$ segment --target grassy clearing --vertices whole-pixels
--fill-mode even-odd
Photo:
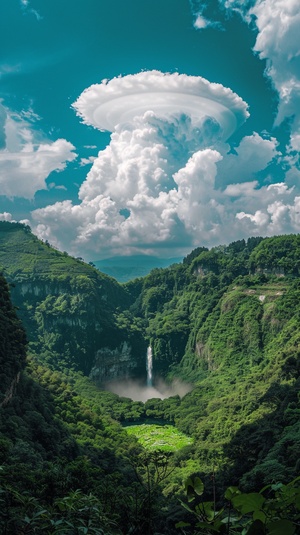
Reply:
[[[174,426],[170,425],[144,424],[140,425],[125,426],[125,428],[128,433],[137,437],[140,443],[147,449],[151,451],[157,450],[166,451],[176,451],[193,443],[193,439],[192,438],[177,430]]]

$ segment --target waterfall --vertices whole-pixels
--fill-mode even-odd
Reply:
[[[146,363],[147,377],[147,386],[152,387],[152,371],[153,367],[152,354],[152,350],[150,345],[147,349],[147,359]]]

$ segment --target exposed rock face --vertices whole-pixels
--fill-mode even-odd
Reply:
[[[16,376],[12,381],[9,387],[4,394],[4,397],[0,404],[0,408],[8,404],[9,402],[13,397],[18,384],[20,380],[20,372],[18,372]]]
[[[102,383],[118,379],[126,379],[137,375],[139,364],[132,356],[132,348],[125,340],[119,347],[112,349],[106,347],[102,348],[97,351],[93,367],[90,374],[90,378]]]
[[[144,354],[146,350],[146,343],[143,339],[142,333],[118,326],[116,318],[114,295],[108,296],[106,289],[93,280],[84,279],[85,285],[79,286],[78,279],[62,280],[38,280],[36,276],[33,280],[16,281],[13,288],[14,301],[18,308],[19,315],[25,325],[33,351],[42,354],[56,366],[65,368],[71,366],[90,376],[101,383],[122,378],[131,378],[144,375],[145,369]],[[91,292],[88,284],[93,287]]]
[[[22,297],[27,296],[32,296],[41,298],[45,298],[48,295],[60,295],[69,291],[69,287],[66,285],[51,284],[40,280],[42,281],[22,282],[17,283],[19,293]]]

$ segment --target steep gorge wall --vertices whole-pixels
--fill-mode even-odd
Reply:
[[[17,313],[23,324],[29,341],[29,351],[54,368],[74,368],[88,375],[97,361],[105,372],[101,373],[108,377],[111,369],[112,378],[122,377],[127,373],[124,366],[122,348],[127,345],[130,349],[128,356],[128,368],[135,374],[143,373],[146,349],[142,329],[136,326],[130,314],[121,321],[120,316],[130,305],[130,295],[117,281],[101,273],[91,266],[78,259],[71,257],[66,253],[62,253],[37,239],[31,232],[29,227],[16,223],[0,222],[0,268],[11,286],[13,303],[17,308]],[[111,360],[111,352],[120,353],[120,365],[115,358],[113,367],[106,363]]]
[[[129,329],[119,327],[115,310],[117,306],[109,300],[108,293],[94,285],[88,291],[84,288],[79,288],[76,279],[61,282],[36,280],[17,283],[13,289],[13,298],[19,309],[19,314],[29,333],[30,349],[34,351],[56,367],[67,367],[72,366],[102,382],[132,376],[138,376],[144,373],[145,364],[144,359],[146,345],[141,332],[132,333]]]

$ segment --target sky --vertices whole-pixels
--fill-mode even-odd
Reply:
[[[168,258],[182,256],[199,246],[214,246],[253,236],[267,236],[300,232],[300,6],[299,0],[120,0],[1,0],[0,11],[0,220],[26,222],[37,236],[61,250],[90,261],[114,256],[144,254]]]

